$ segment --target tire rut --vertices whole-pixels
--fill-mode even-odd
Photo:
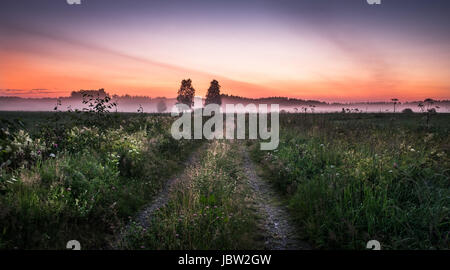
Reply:
[[[265,241],[264,245],[266,249],[273,250],[310,250],[311,246],[307,243],[299,239],[297,230],[291,221],[290,216],[286,208],[282,206],[279,196],[270,184],[262,180],[257,174],[253,163],[249,156],[247,148],[243,145],[243,168],[248,180],[250,186],[254,193],[257,212],[260,214],[263,219],[262,225],[264,233],[263,237]]]

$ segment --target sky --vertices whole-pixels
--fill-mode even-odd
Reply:
[[[213,78],[219,81],[222,93],[255,98],[259,97],[280,96],[327,101],[382,101],[397,98],[404,101],[422,100],[426,98],[450,99],[450,0],[381,0],[381,5],[369,5],[366,0],[116,0],[81,0],[81,5],[68,5],[66,0],[2,0],[0,11],[0,96],[41,97],[69,96],[71,91],[103,88],[111,94],[175,97],[182,79],[191,78],[197,95],[204,96]]]

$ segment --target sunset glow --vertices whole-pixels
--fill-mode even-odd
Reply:
[[[223,93],[251,97],[283,96],[328,101],[371,101],[388,100],[393,97],[403,100],[420,100],[429,97],[440,99],[450,99],[450,38],[447,31],[450,21],[447,13],[449,5],[446,1],[408,1],[408,6],[401,1],[385,1],[379,6],[368,5],[365,0],[337,1],[326,0],[280,1],[93,1],[86,0],[79,6],[71,6],[62,1],[7,1],[2,2],[0,13],[0,96],[41,97],[68,96],[72,90],[105,88],[110,94],[120,94],[174,97],[182,79],[191,78],[198,95],[204,95],[212,79],[219,80]]]

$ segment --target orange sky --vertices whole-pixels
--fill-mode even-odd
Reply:
[[[400,28],[383,30],[383,25],[368,29],[339,20],[318,26],[307,22],[298,21],[295,28],[279,17],[273,16],[262,19],[256,13],[255,20],[237,23],[219,21],[212,23],[201,20],[186,23],[174,22],[165,17],[159,18],[157,23],[147,21],[146,17],[125,16],[119,25],[111,19],[92,24],[93,18],[87,23],[72,24],[59,17],[71,31],[45,21],[27,25],[11,21],[0,26],[0,95],[31,97],[44,97],[67,96],[72,90],[105,88],[110,94],[120,94],[175,97],[182,78],[191,78],[197,95],[205,96],[210,80],[217,79],[221,85],[223,93],[251,97],[282,96],[329,101],[377,101],[388,100],[394,97],[403,100],[418,100],[430,97],[437,99],[450,99],[450,56],[447,38],[440,43],[409,33],[402,33]]]

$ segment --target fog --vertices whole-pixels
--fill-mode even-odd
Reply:
[[[222,110],[226,111],[227,104],[242,104],[246,106],[249,104],[255,104],[257,108],[259,104],[279,104],[279,109],[281,112],[296,113],[331,113],[344,111],[348,113],[394,113],[394,103],[376,103],[332,104],[315,102],[289,105],[284,104],[280,104],[275,100],[249,100],[243,99],[241,100],[222,98]],[[136,112],[141,111],[145,113],[170,112],[177,102],[175,98],[155,98],[141,97],[127,98],[120,97],[111,99],[117,103],[117,107],[113,107],[110,111],[115,112]],[[11,97],[0,97],[0,111],[54,111],[58,99],[54,98],[45,98],[39,99]],[[79,110],[88,109],[87,105],[82,103],[82,99],[66,98],[60,98],[60,104],[57,109],[58,111]],[[422,112],[419,106],[419,102],[412,102],[399,104],[395,105],[395,112],[399,113],[408,108],[415,112]],[[450,101],[437,101],[428,108],[435,108],[437,112],[446,113],[450,112]],[[204,100],[199,101],[198,97],[195,98],[195,108],[201,107]],[[159,103],[164,103],[165,110],[158,109]],[[428,107],[424,105],[424,111]],[[270,112],[270,106],[268,108]]]

